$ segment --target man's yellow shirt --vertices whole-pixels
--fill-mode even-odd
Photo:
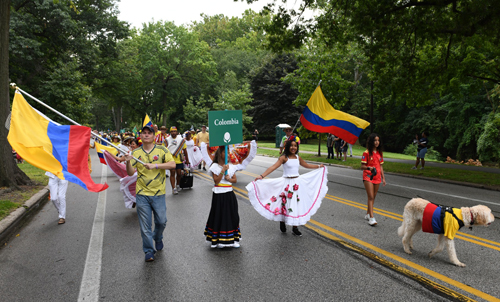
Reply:
[[[166,192],[166,171],[163,169],[154,169],[148,170],[141,164],[134,159],[129,162],[137,169],[137,175],[136,194],[150,196],[164,195]],[[159,145],[154,145],[153,149],[149,153],[144,150],[142,146],[132,151],[132,155],[136,158],[146,163],[159,164],[174,161],[173,157],[169,150],[163,146]]]

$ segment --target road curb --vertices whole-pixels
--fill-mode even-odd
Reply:
[[[0,221],[0,243],[6,241],[10,236],[17,228],[30,214],[34,213],[41,208],[40,205],[43,205],[43,202],[48,200],[47,198],[49,194],[49,188],[50,187],[46,186],[34,195],[29,199],[20,207],[11,213],[6,217]]]

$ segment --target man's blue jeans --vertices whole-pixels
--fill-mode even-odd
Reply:
[[[151,196],[142,195],[136,194],[136,206],[141,232],[143,243],[143,249],[144,253],[155,253],[154,242],[160,242],[163,238],[163,232],[166,226],[167,219],[166,214],[166,208],[165,195]],[[154,216],[155,226],[154,231],[152,231],[152,213]]]

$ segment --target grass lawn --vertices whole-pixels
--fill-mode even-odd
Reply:
[[[300,144],[300,151],[309,151],[317,153],[318,149],[318,141],[308,140],[308,144]],[[389,158],[411,160],[415,160],[417,156],[411,156],[403,154],[388,152],[384,152],[384,158]],[[366,149],[365,147],[358,145],[353,145],[353,156],[361,156]],[[258,147],[275,148],[275,144],[274,142],[260,141],[258,143]],[[328,155],[328,151],[326,146],[326,142],[322,141],[321,146],[321,155]],[[436,161],[434,160],[426,159],[426,161]],[[276,148],[278,150],[280,148]]]
[[[48,177],[45,176],[45,171],[37,168],[28,163],[24,163],[22,164],[18,164],[18,167],[28,175],[32,181],[36,182],[36,184],[31,186],[21,186],[21,191],[11,191],[6,188],[0,188],[3,191],[0,195],[0,220],[7,216],[13,211],[23,205],[23,203],[48,184]]]
[[[456,169],[450,169],[438,167],[426,167],[424,171],[420,170],[411,170],[411,164],[398,163],[392,162],[384,162],[383,167],[385,172],[397,173],[402,174],[420,176],[439,179],[457,181],[485,185],[500,188],[500,178],[491,173]],[[360,169],[360,159],[347,157],[346,162],[335,160],[326,159],[326,154],[319,157],[315,154],[299,153],[301,157],[306,160],[352,167],[355,169]],[[262,149],[258,148],[258,154],[266,155],[276,157],[279,155],[279,150],[272,150]],[[301,145],[300,150],[306,149]],[[259,147],[264,145],[259,142]],[[384,151],[384,157],[387,155]],[[356,155],[353,149],[353,154]]]

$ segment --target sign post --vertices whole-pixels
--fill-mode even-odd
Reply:
[[[231,144],[243,143],[242,126],[242,110],[226,110],[224,111],[209,111],[208,115],[210,134],[209,147],[218,146],[225,146],[225,164],[227,164],[228,150],[227,146]]]

